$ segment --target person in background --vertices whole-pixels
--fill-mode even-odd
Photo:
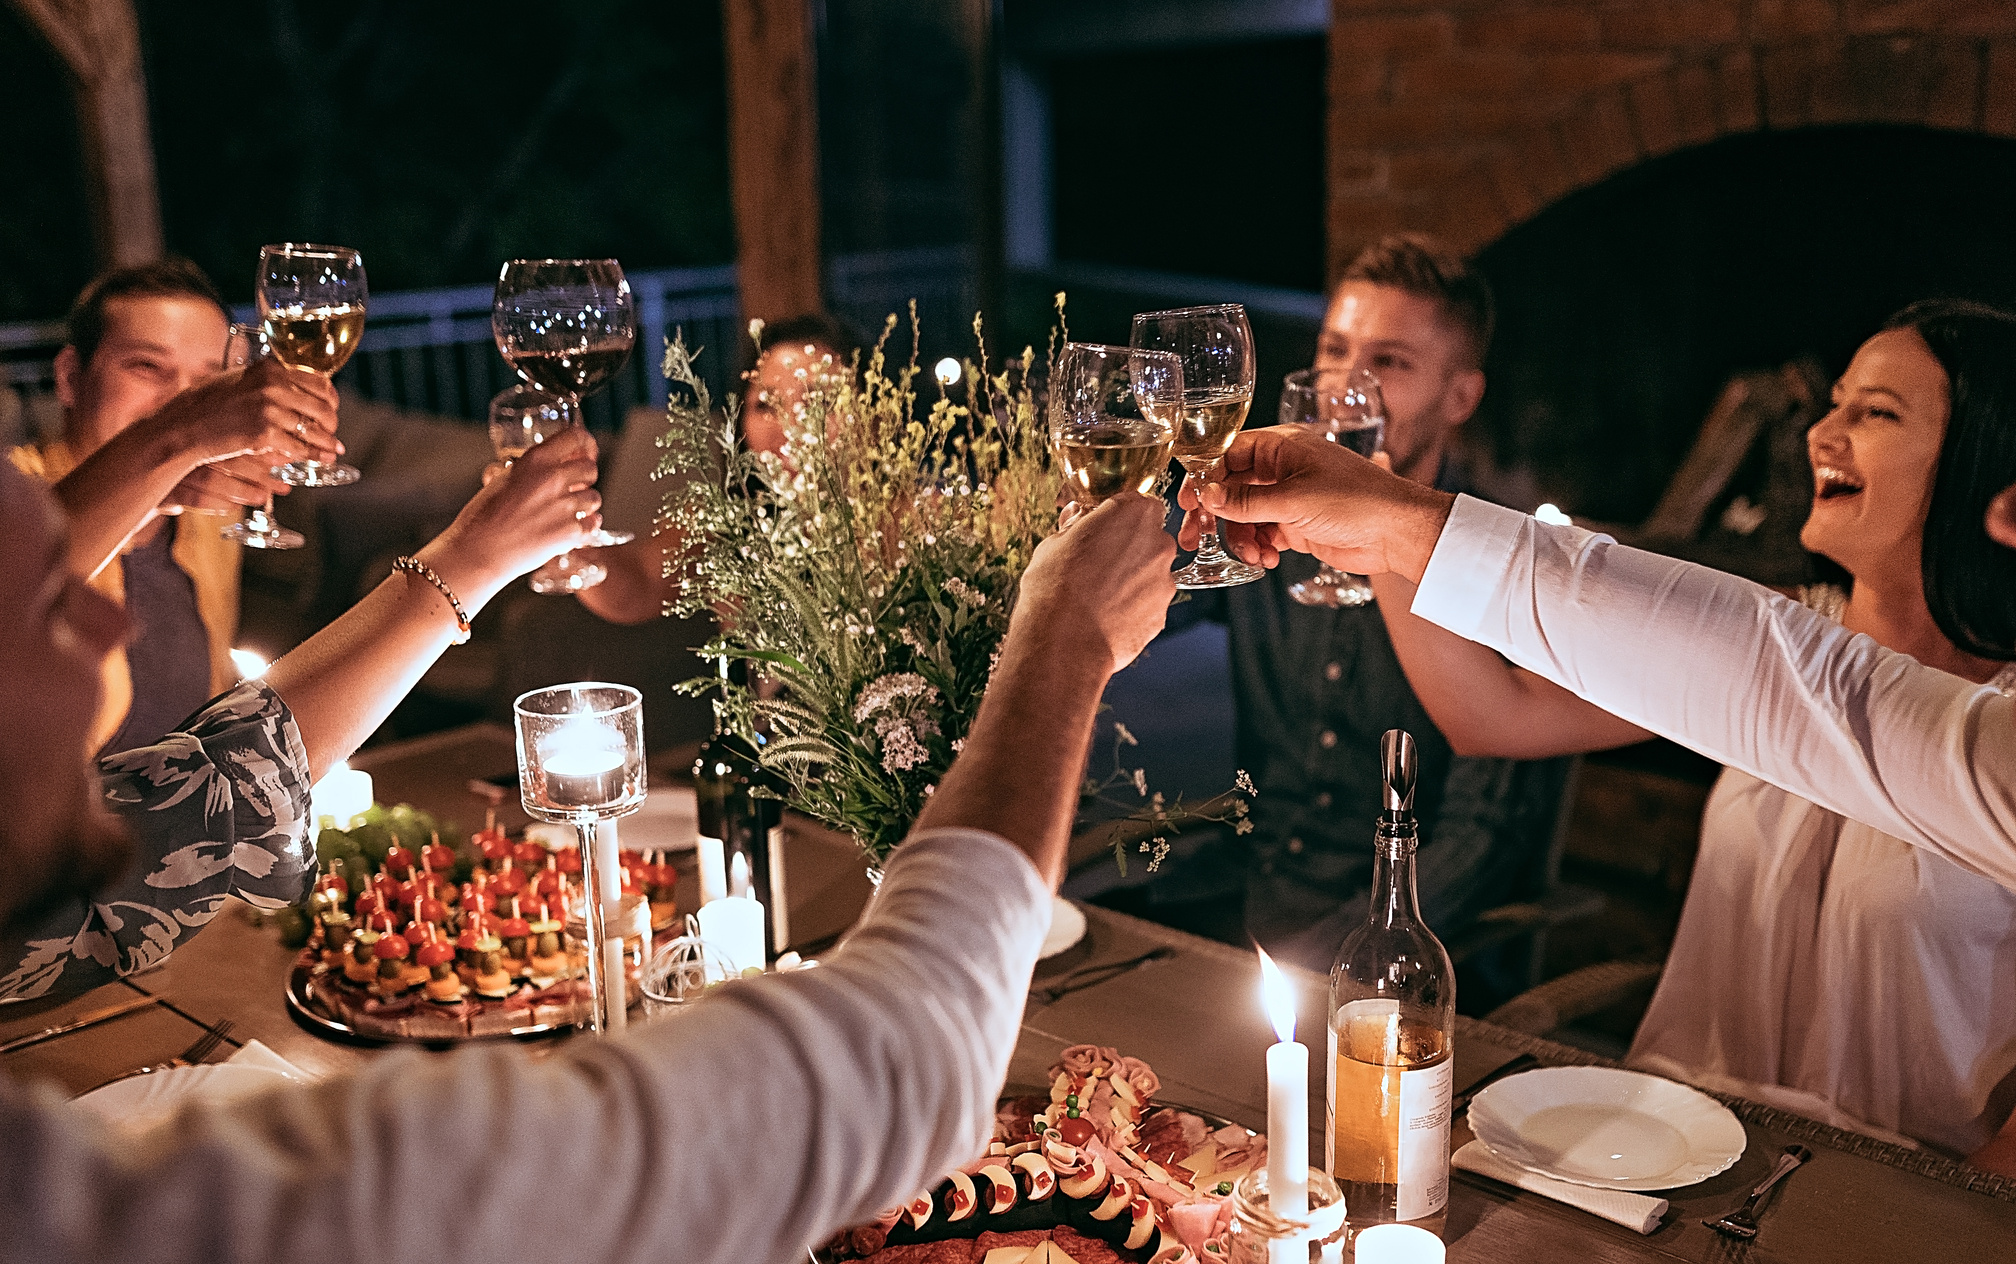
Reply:
[[[30,908],[16,907],[0,940],[0,998],[74,994],[158,963],[211,919],[231,894],[268,910],[301,901],[316,875],[309,817],[309,786],[366,739],[499,588],[575,543],[598,522],[593,439],[578,428],[541,445],[475,496],[445,531],[353,608],[268,669],[196,710],[156,741],[99,757],[94,776],[59,765],[46,785],[24,780],[0,834],[0,852],[16,830],[38,831],[58,812],[78,839],[73,871],[8,870],[7,893],[38,892]],[[15,470],[0,465],[0,594],[0,665],[14,722],[0,736],[0,764],[46,770],[52,750],[89,752],[94,696],[78,674],[96,670],[132,627],[128,614],[65,565],[66,527],[48,495]],[[74,801],[80,796],[110,809],[123,829]]]
[[[237,629],[240,546],[220,537],[223,521],[210,513],[178,518],[183,509],[233,510],[289,489],[271,476],[271,467],[296,458],[330,459],[335,453],[336,396],[326,380],[269,362],[239,375],[224,376],[223,357],[231,317],[216,288],[193,262],[175,258],[105,272],[83,290],[69,315],[68,342],[55,359],[56,391],[65,422],[61,439],[13,451],[14,465],[53,484],[71,522],[68,564],[129,613],[131,640],[107,657],[104,695],[91,732],[95,751],[119,750],[151,742],[237,679],[228,654]]]
[[[784,417],[800,404],[807,375],[830,365],[845,365],[861,344],[844,323],[832,316],[817,312],[765,324],[757,341],[755,362],[743,375],[746,384],[741,415],[743,441],[753,451],[779,451],[785,443]],[[621,625],[640,624],[661,617],[678,581],[666,572],[679,545],[676,531],[640,537],[630,543],[592,551],[608,572],[603,583],[577,592],[581,604],[606,621]]]
[[[1380,809],[1379,738],[1390,727],[1413,732],[1419,753],[1420,901],[1427,920],[1446,941],[1486,908],[1521,896],[1552,837],[1568,770],[1564,760],[1527,762],[1488,757],[1445,739],[1411,689],[1386,633],[1385,607],[1333,609],[1299,605],[1288,590],[1314,573],[1315,562],[1299,558],[1249,585],[1199,594],[1172,614],[1172,627],[1209,617],[1228,623],[1237,726],[1236,755],[1257,786],[1244,882],[1244,929],[1273,953],[1325,971],[1345,933],[1363,919],[1372,866],[1371,829]],[[1485,278],[1429,237],[1403,233],[1370,245],[1348,266],[1331,299],[1319,337],[1317,369],[1368,369],[1378,376],[1388,412],[1384,446],[1401,477],[1452,491],[1463,489],[1450,454],[1454,432],[1474,413],[1486,389],[1482,365],[1492,335],[1494,303]],[[1145,907],[1141,912],[1225,935],[1222,895],[1194,901],[1189,912]],[[1148,889],[1181,892],[1199,882],[1201,863],[1171,873]]]
[[[986,1143],[1076,812],[1078,785],[1103,687],[1159,631],[1174,588],[1160,502],[1123,496],[1074,521],[1034,551],[987,695],[959,756],[889,865],[872,909],[819,969],[733,982],[677,1019],[543,1051],[471,1046],[444,1055],[394,1052],[353,1073],[226,1102],[194,1102],[143,1146],[118,1137],[50,1091],[0,1073],[0,1133],[10,1138],[0,1190],[0,1262],[378,1260],[415,1264],[487,1263],[525,1254],[528,1209],[565,1209],[545,1238],[586,1259],[676,1259],[696,1264],[786,1260],[908,1198]],[[82,723],[99,685],[99,660],[120,633],[118,609],[64,571],[59,519],[47,494],[10,470],[0,472],[0,702],[18,722],[1,731],[0,923],[10,935],[35,909],[76,899],[88,876],[110,871],[146,821],[134,813],[115,823],[101,804]],[[448,641],[456,625],[433,587],[401,572],[367,600],[371,618],[327,630],[242,689],[285,749],[278,789],[264,795],[299,818],[313,764],[340,751],[394,686]],[[477,531],[511,524],[485,519],[427,560],[467,600],[483,582],[452,567],[462,548],[503,536],[490,571],[522,570],[580,538],[574,500],[551,496],[559,528]],[[531,451],[471,502],[486,515],[573,463],[565,435]],[[368,699],[337,694],[348,656],[405,665],[373,679]]]
[[[1803,537],[1854,575],[1848,594],[1802,593],[1803,603],[1710,570],[1617,547],[1603,537],[1413,488],[1275,431],[1243,438],[1228,461],[1230,488],[1206,489],[1204,506],[1228,521],[1273,525],[1231,532],[1228,541],[1253,561],[1308,547],[1343,568],[1390,571],[1419,584],[1411,609],[1423,624],[1410,661],[1454,681],[1474,713],[1452,714],[1479,742],[1567,750],[1659,732],[1729,765],[1708,806],[1693,884],[1660,986],[1632,1047],[1631,1062],[1876,1135],[1896,1135],[2015,1171],[2016,1017],[2006,983],[2016,969],[2016,555],[1992,542],[2016,472],[2016,317],[1974,304],[1932,301],[1903,310],[1859,350],[1808,442],[1816,471],[1815,505]]]

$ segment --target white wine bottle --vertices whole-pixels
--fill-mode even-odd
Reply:
[[[1418,758],[1412,735],[1394,728],[1381,741],[1384,809],[1378,819],[1369,919],[1344,939],[1331,972],[1326,1166],[1345,1195],[1353,1226],[1399,1221],[1439,1231],[1445,1217],[1449,1178],[1449,1139],[1455,1009],[1454,971],[1445,949],[1420,919],[1414,869],[1418,830],[1413,810]]]

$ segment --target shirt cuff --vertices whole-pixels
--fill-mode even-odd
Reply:
[[[1531,520],[1527,514],[1459,494],[1442,531],[1411,606],[1412,614],[1472,640],[1499,592],[1512,559]]]
[[[1051,890],[1025,852],[996,834],[972,827],[937,827],[912,832],[886,861],[881,891],[870,907],[871,912],[899,904],[888,897],[911,888],[961,892],[956,902],[966,905],[965,915],[975,921],[995,916],[1006,929],[1007,942],[1016,952],[1026,947],[1032,959],[1047,934],[1052,911]]]

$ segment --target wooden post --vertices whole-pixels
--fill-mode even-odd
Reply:
[[[72,84],[100,265],[110,267],[146,262],[162,257],[164,245],[138,23],[133,0],[8,0],[25,21],[43,36],[66,68]]]
[[[775,319],[823,309],[820,195],[814,54],[808,0],[727,0],[724,6],[729,106],[729,151],[741,302],[745,317]]]

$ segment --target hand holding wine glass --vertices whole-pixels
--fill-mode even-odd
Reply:
[[[1301,426],[1321,437],[1368,458],[1381,449],[1385,429],[1386,412],[1378,380],[1368,368],[1349,370],[1301,369],[1285,377],[1278,416],[1281,424]],[[1343,572],[1324,562],[1314,577],[1290,586],[1289,596],[1299,604],[1330,608],[1353,608],[1373,603],[1373,589],[1365,577]]]
[[[285,365],[329,379],[343,367],[355,350],[364,329],[368,286],[360,254],[352,248],[304,243],[281,243],[263,247],[255,287],[265,342],[273,357]],[[297,486],[329,486],[353,483],[361,476],[353,466],[304,459],[281,466],[274,473],[284,481]]]
[[[1251,407],[1256,377],[1251,331],[1244,309],[1236,303],[1136,314],[1131,342],[1135,348],[1171,352],[1181,359],[1184,403],[1173,449],[1193,491],[1216,471]],[[1178,588],[1193,589],[1236,586],[1259,579],[1265,572],[1222,551],[1216,531],[1206,530],[1191,564],[1175,574]]]
[[[630,289],[617,260],[520,260],[507,261],[500,271],[493,302],[493,335],[501,355],[527,384],[551,398],[578,429],[580,400],[608,383],[626,362],[635,340],[635,311]],[[601,583],[607,572],[602,566],[566,555],[533,574],[530,587],[541,593],[578,591]],[[635,533],[597,530],[581,543],[588,547],[604,547],[630,542]]]
[[[1182,364],[1173,353],[1074,343],[1064,346],[1052,377],[1049,398],[1050,443],[1074,503],[1088,509],[1122,492],[1150,495],[1167,469],[1175,434],[1175,422],[1182,414]]]

